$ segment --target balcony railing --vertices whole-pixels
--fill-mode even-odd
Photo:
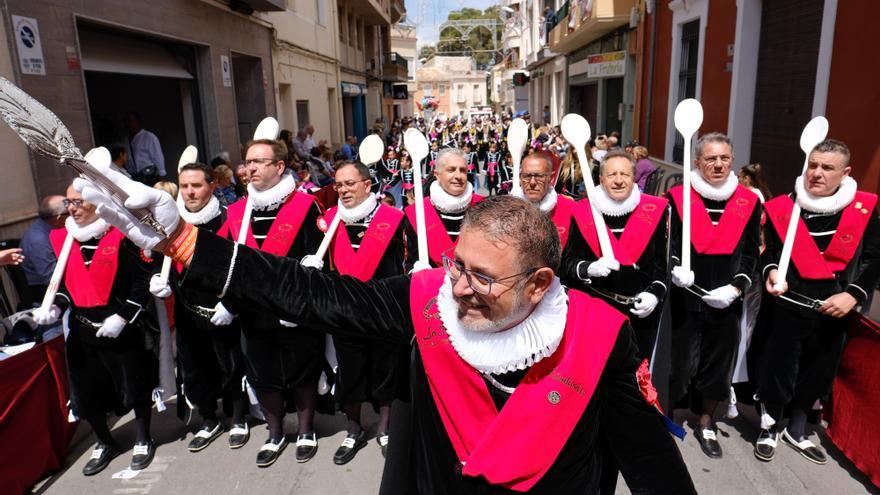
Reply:
[[[558,53],[570,53],[609,32],[629,23],[631,10],[635,7],[636,0],[593,0],[592,5],[592,10],[586,12],[581,9],[582,3],[572,4],[568,1],[556,14],[556,24],[550,33],[549,42],[552,51]]]
[[[391,52],[383,55],[383,63],[382,65],[383,75],[382,79],[388,81],[405,81],[409,78],[408,69],[408,63],[406,59],[396,52]]]

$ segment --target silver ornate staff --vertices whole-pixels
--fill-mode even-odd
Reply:
[[[35,152],[69,166],[78,172],[80,176],[103,188],[114,201],[123,207],[128,194],[108,179],[97,169],[86,161],[75,144],[72,136],[61,120],[51,111],[7,79],[0,77],[0,116],[25,143]],[[160,223],[156,220],[148,209],[129,209],[137,219],[163,236],[167,235]]]

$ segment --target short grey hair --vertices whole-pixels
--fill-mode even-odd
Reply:
[[[841,154],[844,158],[844,167],[849,166],[851,156],[849,148],[844,142],[834,139],[825,139],[814,147],[810,152],[831,153],[836,153]]]
[[[548,267],[557,272],[561,259],[561,244],[557,228],[551,219],[530,202],[510,195],[497,195],[483,200],[468,208],[460,230],[478,231],[493,241],[506,243],[514,247],[518,252],[518,258],[521,270],[544,267]]]
[[[733,148],[731,139],[726,134],[719,132],[711,132],[701,136],[696,143],[695,148],[695,158],[699,159],[702,155],[704,146],[709,143],[722,143],[727,144],[731,149],[731,153]]]
[[[545,163],[546,171],[552,174],[553,170],[553,162],[551,158],[547,153],[543,152],[538,152],[533,154],[524,156],[521,161],[523,162],[528,159],[531,160],[536,159],[541,160]]]
[[[436,160],[437,164],[436,167],[441,168],[445,165],[450,156],[454,156],[466,161],[467,159],[466,155],[461,149],[455,148],[445,148],[439,152],[438,156]]]
[[[605,163],[610,159],[619,158],[623,158],[627,160],[631,165],[633,174],[635,175],[636,169],[635,163],[633,157],[628,153],[624,151],[620,150],[615,150],[606,153],[600,162],[599,167],[599,174],[602,175],[604,168]]]

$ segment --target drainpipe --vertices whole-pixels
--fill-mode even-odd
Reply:
[[[651,127],[653,111],[653,92],[654,88],[653,81],[655,61],[656,33],[657,27],[658,5],[656,5],[656,0],[648,0],[648,2],[654,1],[655,3],[652,15],[652,27],[649,53],[648,76],[648,92],[646,100],[647,112],[645,121],[646,125],[644,137],[644,145],[650,150]]]

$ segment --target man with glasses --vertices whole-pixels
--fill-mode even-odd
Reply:
[[[692,183],[690,217],[690,246],[681,246],[682,230],[683,186],[677,186],[668,191],[672,202],[670,238],[673,289],[671,293],[672,335],[672,368],[670,384],[672,405],[689,396],[691,410],[700,415],[696,435],[703,451],[709,457],[720,458],[722,454],[713,417],[718,404],[728,398],[739,341],[742,306],[741,296],[753,281],[758,256],[761,209],[756,195],[741,185],[731,168],[734,158],[730,139],[724,134],[714,132],[702,136],[696,143],[694,166],[690,173]],[[683,249],[691,250],[691,270],[685,270],[681,263]]]
[[[809,439],[805,428],[808,414],[817,400],[829,394],[852,319],[844,318],[863,305],[880,280],[880,221],[875,194],[859,191],[856,181],[851,177],[850,152],[846,144],[838,140],[828,139],[818,144],[810,153],[806,172],[795,182],[795,194],[780,196],[765,204],[768,222],[765,232],[767,247],[762,256],[763,273],[770,303],[763,309],[771,314],[756,331],[756,340],[762,341],[756,375],[752,377],[757,386],[762,416],[761,432],[755,444],[754,454],[759,460],[770,461],[774,457],[785,410],[791,418],[781,433],[782,439],[809,461],[819,464],[827,463],[825,452]],[[774,287],[779,276],[776,270],[795,200],[801,209],[791,255],[791,264],[781,291]]]
[[[257,466],[267,467],[274,463],[288,444],[283,429],[286,398],[292,396],[297,411],[298,425],[296,457],[298,462],[306,462],[314,456],[317,446],[314,424],[318,380],[324,364],[324,335],[315,331],[308,332],[290,331],[299,321],[289,321],[270,311],[257,311],[253,306],[237,304],[221,298],[215,316],[230,320],[238,310],[242,332],[242,345],[246,359],[247,382],[254,390],[268,425],[269,437],[257,455]],[[286,169],[287,148],[282,141],[259,139],[248,143],[245,162],[249,172],[248,197],[230,205],[226,222],[217,234],[264,252],[297,260],[315,252],[323,236],[317,225],[321,210],[312,195],[295,191],[296,185],[294,178]],[[243,218],[249,218],[249,223],[242,228]]]
[[[630,319],[635,331],[638,345],[637,355],[642,359],[651,359],[657,332],[660,311],[655,311],[667,292],[667,259],[666,252],[667,200],[641,193],[635,185],[635,166],[630,155],[622,151],[610,151],[599,165],[599,183],[592,192],[590,201],[580,201],[573,215],[577,226],[572,232],[568,247],[563,251],[561,277],[568,286],[585,288],[604,299],[624,314],[635,316]],[[598,209],[610,231],[614,258],[620,266],[609,266],[601,251],[591,209],[591,203]]]
[[[158,366],[139,318],[149,297],[148,287],[149,265],[138,248],[119,231],[96,215],[96,205],[84,200],[79,192],[70,185],[64,203],[69,214],[64,228],[52,231],[50,237],[56,256],[60,256],[68,232],[73,238],[62,286],[49,310],[34,309],[34,321],[44,325],[56,322],[65,308],[70,307],[69,332],[65,340],[72,406],[71,413],[85,420],[96,434],[97,442],[82,472],[85,476],[95,475],[107,467],[112,459],[123,452],[113,437],[107,424],[107,413],[134,409],[136,436],[130,468],[134,470],[144,469],[151,464],[156,447],[150,435],[151,394],[158,381]]]
[[[200,452],[222,434],[224,428],[218,417],[218,400],[223,399],[223,408],[231,419],[228,442],[230,449],[240,448],[249,440],[249,431],[245,416],[247,409],[247,397],[240,388],[245,366],[241,345],[241,331],[238,324],[214,294],[180,288],[180,278],[173,272],[170,282],[157,273],[150,280],[150,290],[156,297],[165,298],[175,292],[174,318],[179,369],[187,404],[193,404],[203,420],[202,427],[193,437],[187,447],[190,452]],[[211,232],[217,232],[226,220],[226,210],[214,194],[215,184],[210,167],[201,163],[189,163],[180,168],[177,204],[180,215],[187,222]]]
[[[442,254],[455,246],[460,232],[460,226],[467,210],[484,198],[475,193],[473,186],[468,180],[467,158],[464,152],[456,148],[446,148],[439,152],[434,169],[435,181],[430,184],[429,197],[425,199],[424,208],[430,266],[441,266]],[[405,210],[408,221],[406,235],[409,253],[418,253],[416,229],[417,222],[415,205],[409,205]],[[417,256],[409,256],[408,261],[408,268],[412,268],[416,261]]]
[[[337,206],[328,210],[324,218],[329,225],[337,214],[341,216],[341,223],[334,236],[332,248],[332,262],[337,272],[363,281],[383,279],[405,273],[404,213],[400,210],[381,203],[370,189],[370,172],[362,162],[346,161],[337,167],[334,187],[338,193],[340,202]],[[347,435],[333,457],[334,463],[338,465],[348,464],[368,441],[361,422],[361,408],[363,402],[371,402],[379,411],[377,441],[385,457],[389,440],[389,427],[392,400],[406,397],[405,347],[398,343],[340,335],[333,336],[338,364],[334,396],[348,419]],[[307,266],[323,267],[323,263],[310,256],[303,264]]]
[[[555,275],[561,252],[556,228],[544,214],[525,201],[505,196],[489,198],[468,210],[457,246],[441,260],[446,269],[423,270],[413,275],[364,282],[303,267],[295,260],[274,257],[199,231],[176,218],[171,197],[145,188],[110,170],[107,175],[130,195],[130,204],[150,208],[171,234],[167,240],[139,227],[138,221],[93,186],[79,181],[87,196],[101,203],[103,213],[145,247],[162,250],[190,268],[186,282],[221,294],[240,303],[327,327],[333,333],[415,344],[410,355],[411,424],[394,424],[383,483],[383,493],[475,494],[490,491],[501,493],[599,493],[604,459],[615,458],[633,493],[696,493],[682,458],[659,413],[644,401],[638,383],[650,390],[650,381],[640,372],[631,328],[622,315],[603,302],[576,291],[564,289]]]
[[[573,225],[572,213],[575,208],[575,201],[567,197],[558,195],[553,186],[554,178],[553,161],[547,153],[539,152],[527,156],[521,161],[520,178],[521,190],[513,194],[528,201],[536,206],[544,213],[548,215],[556,226],[559,234],[563,251],[565,250]]]

